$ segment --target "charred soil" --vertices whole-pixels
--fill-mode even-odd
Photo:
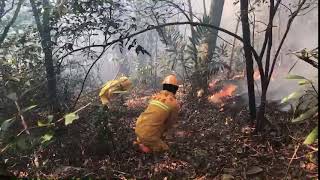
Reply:
[[[251,135],[252,129],[248,124],[248,113],[245,107],[231,106],[222,110],[203,98],[202,100],[180,92],[178,96],[182,106],[178,126],[168,132],[166,140],[171,148],[170,152],[162,154],[141,154],[133,144],[135,139],[134,126],[136,119],[146,106],[150,93],[137,95],[135,94],[126,101],[126,107],[118,108],[114,111],[106,114],[100,111],[99,106],[90,106],[79,114],[80,118],[70,126],[65,127],[61,126],[56,130],[54,139],[49,145],[39,148],[31,154],[23,154],[13,157],[6,153],[2,157],[7,160],[7,168],[13,175],[21,177],[60,178],[83,177],[118,179],[286,179],[298,179],[317,176],[318,165],[311,161],[316,155],[311,158],[310,149],[299,144],[308,131],[301,131],[301,126],[289,124],[290,113],[278,111],[272,104],[268,109],[267,118],[276,125],[276,129],[260,135]],[[305,126],[313,127],[310,123]]]

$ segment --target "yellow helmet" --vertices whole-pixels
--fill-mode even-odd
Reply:
[[[132,86],[132,81],[131,83],[130,79],[125,76],[123,76],[119,78],[119,80],[121,83],[120,84],[123,88],[127,90],[128,89]]]
[[[175,75],[169,75],[166,77],[165,78],[162,83],[163,84],[169,84],[173,85],[178,86],[178,83],[177,79]]]

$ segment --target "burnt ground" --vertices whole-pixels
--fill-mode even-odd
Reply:
[[[105,115],[98,105],[90,106],[79,113],[80,118],[66,128],[63,124],[55,129],[55,136],[52,142],[39,148],[31,153],[23,153],[16,157],[7,152],[3,158],[7,160],[7,170],[15,176],[24,177],[59,178],[86,177],[114,179],[234,179],[295,179],[310,179],[318,176],[318,167],[317,162],[311,162],[318,156],[309,148],[299,144],[314,124],[289,124],[290,113],[278,111],[274,105],[268,105],[267,117],[277,128],[264,134],[256,135],[252,134],[252,130],[248,125],[248,112],[244,106],[226,106],[223,111],[206,101],[193,98],[182,93],[178,96],[182,104],[179,125],[169,132],[166,140],[171,148],[170,152],[162,154],[141,154],[132,143],[135,139],[134,128],[135,121],[146,105],[150,93],[140,94],[135,93],[126,103],[127,107],[118,108],[113,112]]]

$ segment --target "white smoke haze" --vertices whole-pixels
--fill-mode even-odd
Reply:
[[[285,78],[288,74],[288,71],[297,60],[299,60],[295,67],[291,70],[290,74],[298,74],[314,81],[317,89],[318,87],[318,70],[310,65],[300,60],[290,53],[302,50],[302,49],[306,48],[310,50],[318,47],[318,7],[304,15],[296,17],[294,21],[281,51],[278,61],[278,65],[275,69],[274,80],[270,83],[268,96],[268,100],[279,100],[300,88],[296,80],[289,80]],[[237,22],[237,18],[239,15],[239,4],[235,5],[233,0],[225,0],[224,7],[220,27],[224,28],[232,32],[235,32]],[[289,15],[288,11],[282,6],[280,6],[279,10],[274,19],[273,38],[273,42],[274,46],[271,53],[274,54],[285,31]],[[259,32],[265,30],[266,26],[262,23],[257,23],[254,43],[256,49],[260,49],[264,36],[264,32]],[[264,5],[255,9],[256,21],[266,22],[267,24],[268,12],[267,6]],[[199,0],[193,0],[192,3],[193,9],[196,15],[200,18],[203,14],[203,3]],[[222,38],[232,43],[233,38],[223,33],[218,33]],[[206,13],[210,12],[210,0],[206,0]],[[286,0],[282,2],[287,5],[289,4],[294,4],[298,1]],[[240,24],[237,34],[242,36],[241,23]],[[260,82],[257,80],[258,92],[260,88]],[[246,89],[246,84],[244,84],[242,89]],[[237,45],[242,46],[238,40]],[[218,43],[223,41],[218,39]],[[243,57],[234,57],[239,58]]]
[[[317,8],[305,15],[297,17],[293,23],[278,60],[278,64],[281,65],[275,68],[275,80],[270,83],[268,98],[270,100],[276,100],[281,99],[297,89],[298,87],[297,82],[293,80],[289,80],[285,79],[288,70],[298,59],[290,53],[304,49],[304,48],[311,49],[318,47],[318,13]],[[114,58],[127,58],[131,60],[138,57],[137,56],[134,51],[126,52],[122,55],[119,56],[118,48],[113,49],[109,49],[104,55],[98,63],[94,71],[100,78],[98,86],[104,82],[114,78],[118,72],[119,64],[117,61],[113,61]],[[225,0],[222,18],[220,26],[234,33],[239,15],[239,4],[235,5],[233,0]],[[279,13],[275,17],[275,26],[273,32],[273,40],[274,48],[272,49],[273,55],[285,30],[289,14],[281,5]],[[304,76],[317,82],[317,70],[308,64],[301,61],[299,61],[296,66],[292,69],[291,74],[298,74]],[[158,47],[157,58],[156,56],[155,50],[145,47],[151,53],[152,57],[144,56],[139,58],[145,59],[145,62],[150,62],[151,58],[156,59],[165,53],[165,45],[158,40]],[[257,23],[254,45],[259,50],[264,36],[264,32],[260,32],[266,28],[263,23]],[[191,0],[193,12],[200,20],[203,16],[204,11],[203,0]],[[256,9],[255,13],[256,17],[256,21],[267,22],[268,14],[267,6],[264,5]],[[156,32],[152,31],[137,37],[139,43],[146,41],[146,37],[150,36],[158,36]],[[178,28],[181,32],[183,34],[190,36],[190,30],[189,26],[179,26]],[[233,37],[230,36],[223,33],[219,33],[220,36],[227,41],[232,43]],[[170,20],[171,22],[180,21],[187,21],[181,14],[179,17],[175,17]],[[211,0],[205,0],[207,15],[210,11],[210,6]],[[297,0],[284,0],[283,2],[286,4],[290,3],[294,4]],[[188,9],[188,0],[181,0],[185,5],[184,9]],[[238,48],[243,47],[241,43],[237,40],[236,45]],[[242,36],[241,27],[241,22],[237,34]],[[82,59],[87,57],[72,56],[69,58],[77,58]],[[244,58],[237,56],[235,60]],[[224,42],[218,38],[218,43]],[[99,41],[99,37],[93,41]],[[259,90],[260,82],[257,82]],[[229,57],[225,58],[228,62]],[[229,51],[232,49],[229,45]],[[245,83],[242,87],[246,87]]]

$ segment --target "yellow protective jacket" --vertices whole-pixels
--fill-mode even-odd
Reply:
[[[113,98],[114,94],[126,93],[131,87],[132,84],[130,80],[126,77],[120,77],[120,78],[115,80],[111,80],[104,84],[99,94],[100,99],[103,105],[109,104],[111,99]]]
[[[136,123],[135,131],[137,138],[138,143],[142,143],[148,147],[153,151],[158,151],[167,150],[170,148],[162,140],[163,133],[173,126],[177,120],[180,107],[173,93],[163,90],[158,93],[152,96],[152,97],[147,108],[139,117]]]

